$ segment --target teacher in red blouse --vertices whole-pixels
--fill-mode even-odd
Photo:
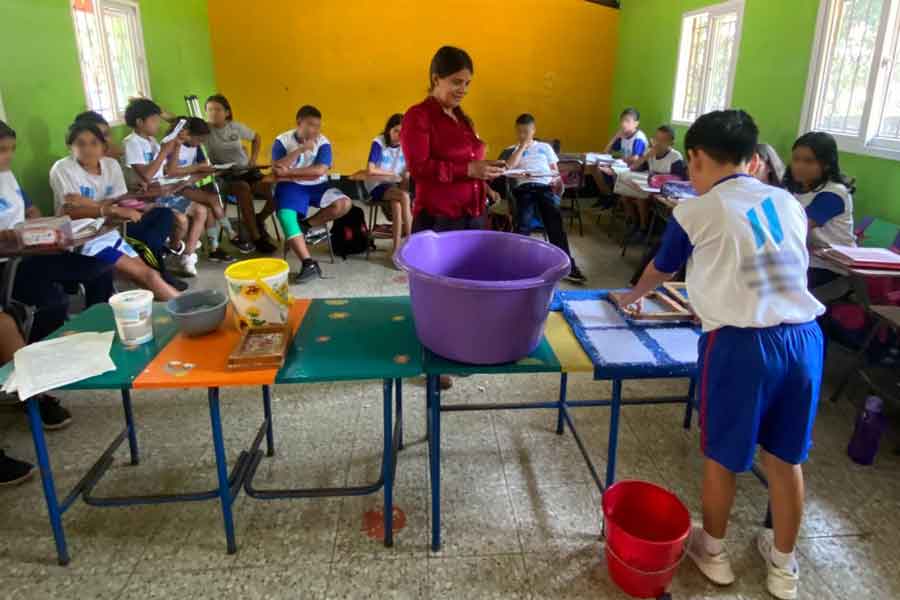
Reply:
[[[459,106],[466,95],[474,73],[473,61],[464,50],[445,45],[439,49],[432,59],[430,67],[430,94],[424,101],[408,109],[405,113],[401,130],[401,143],[409,173],[415,181],[416,195],[413,233],[430,229],[438,232],[465,229],[483,229],[486,224],[486,182],[503,174],[504,161],[484,161],[485,145],[477,136],[472,121]]]

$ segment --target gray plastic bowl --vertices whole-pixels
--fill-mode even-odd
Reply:
[[[188,336],[200,336],[216,330],[224,319],[229,301],[227,296],[219,290],[198,290],[183,294],[167,302],[166,307],[182,333]]]

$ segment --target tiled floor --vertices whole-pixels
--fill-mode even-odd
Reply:
[[[444,547],[438,555],[429,552],[429,498],[422,381],[410,381],[405,396],[408,448],[400,455],[395,496],[408,521],[388,550],[362,532],[362,513],[380,506],[381,496],[260,503],[241,496],[235,506],[239,554],[226,556],[217,502],[175,506],[98,509],[78,503],[65,518],[73,560],[68,568],[56,566],[39,480],[0,492],[0,598],[219,598],[416,598],[453,599],[624,598],[608,577],[601,555],[599,498],[570,436],[555,436],[553,415],[547,412],[452,413],[444,417],[443,473]],[[808,473],[808,512],[799,547],[805,598],[900,598],[900,551],[895,541],[900,527],[900,459],[891,453],[897,439],[888,439],[875,467],[855,467],[844,454],[854,414],[851,404],[825,402],[821,406]],[[259,478],[270,484],[341,485],[373,477],[380,460],[380,385],[374,384],[279,386],[274,395],[278,455],[265,461]],[[203,393],[138,392],[134,398],[144,462],[137,468],[127,466],[123,451],[99,493],[170,492],[212,486],[215,480],[207,407]],[[683,431],[680,407],[628,407],[622,417],[618,476],[645,478],[671,487],[697,514],[700,460],[696,430]],[[751,541],[767,505],[765,492],[752,476],[742,476],[729,539],[740,581],[725,590],[709,585],[691,564],[682,565],[672,586],[674,598],[766,598],[763,567]],[[64,398],[76,420],[70,428],[48,436],[60,488],[70,487],[122,426],[119,399],[111,393],[65,393]],[[336,265],[323,264],[330,279],[310,284],[294,293],[315,296],[389,295],[406,293],[405,282],[379,252],[368,262],[359,257]],[[544,376],[476,377],[457,381],[446,401],[555,398],[558,378]],[[623,262],[603,230],[588,226],[583,237],[572,237],[578,258],[595,288],[626,283],[637,259],[636,250]],[[252,390],[225,390],[222,399],[226,441],[231,459],[249,442],[262,414]],[[608,411],[600,408],[573,411],[598,468],[605,466]],[[10,411],[0,413],[0,439],[11,455],[34,457],[24,416]],[[570,378],[570,398],[595,398],[609,394],[608,386],[583,377]],[[684,382],[655,382],[626,385],[626,392],[645,395],[683,390]],[[221,286],[220,267],[205,266],[199,281]],[[844,356],[835,350],[830,358],[838,363]]]

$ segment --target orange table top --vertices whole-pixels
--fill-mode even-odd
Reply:
[[[217,331],[200,337],[189,337],[180,333],[165,347],[133,382],[134,389],[189,388],[207,388],[216,387],[270,385],[274,383],[278,369],[265,369],[242,371],[231,371],[227,369],[228,358],[240,339],[240,332],[237,328],[230,305],[225,320]],[[292,331],[296,332],[308,309],[311,301],[306,298],[293,303],[289,318]]]

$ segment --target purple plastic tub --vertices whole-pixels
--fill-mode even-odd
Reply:
[[[564,252],[549,244],[525,236],[491,231],[469,230],[438,234],[428,231],[412,236],[395,257],[396,265],[408,273],[412,308],[418,337],[425,347],[439,355],[455,361],[474,364],[497,364],[516,361],[530,354],[540,342],[554,288],[570,272],[570,260]]]

